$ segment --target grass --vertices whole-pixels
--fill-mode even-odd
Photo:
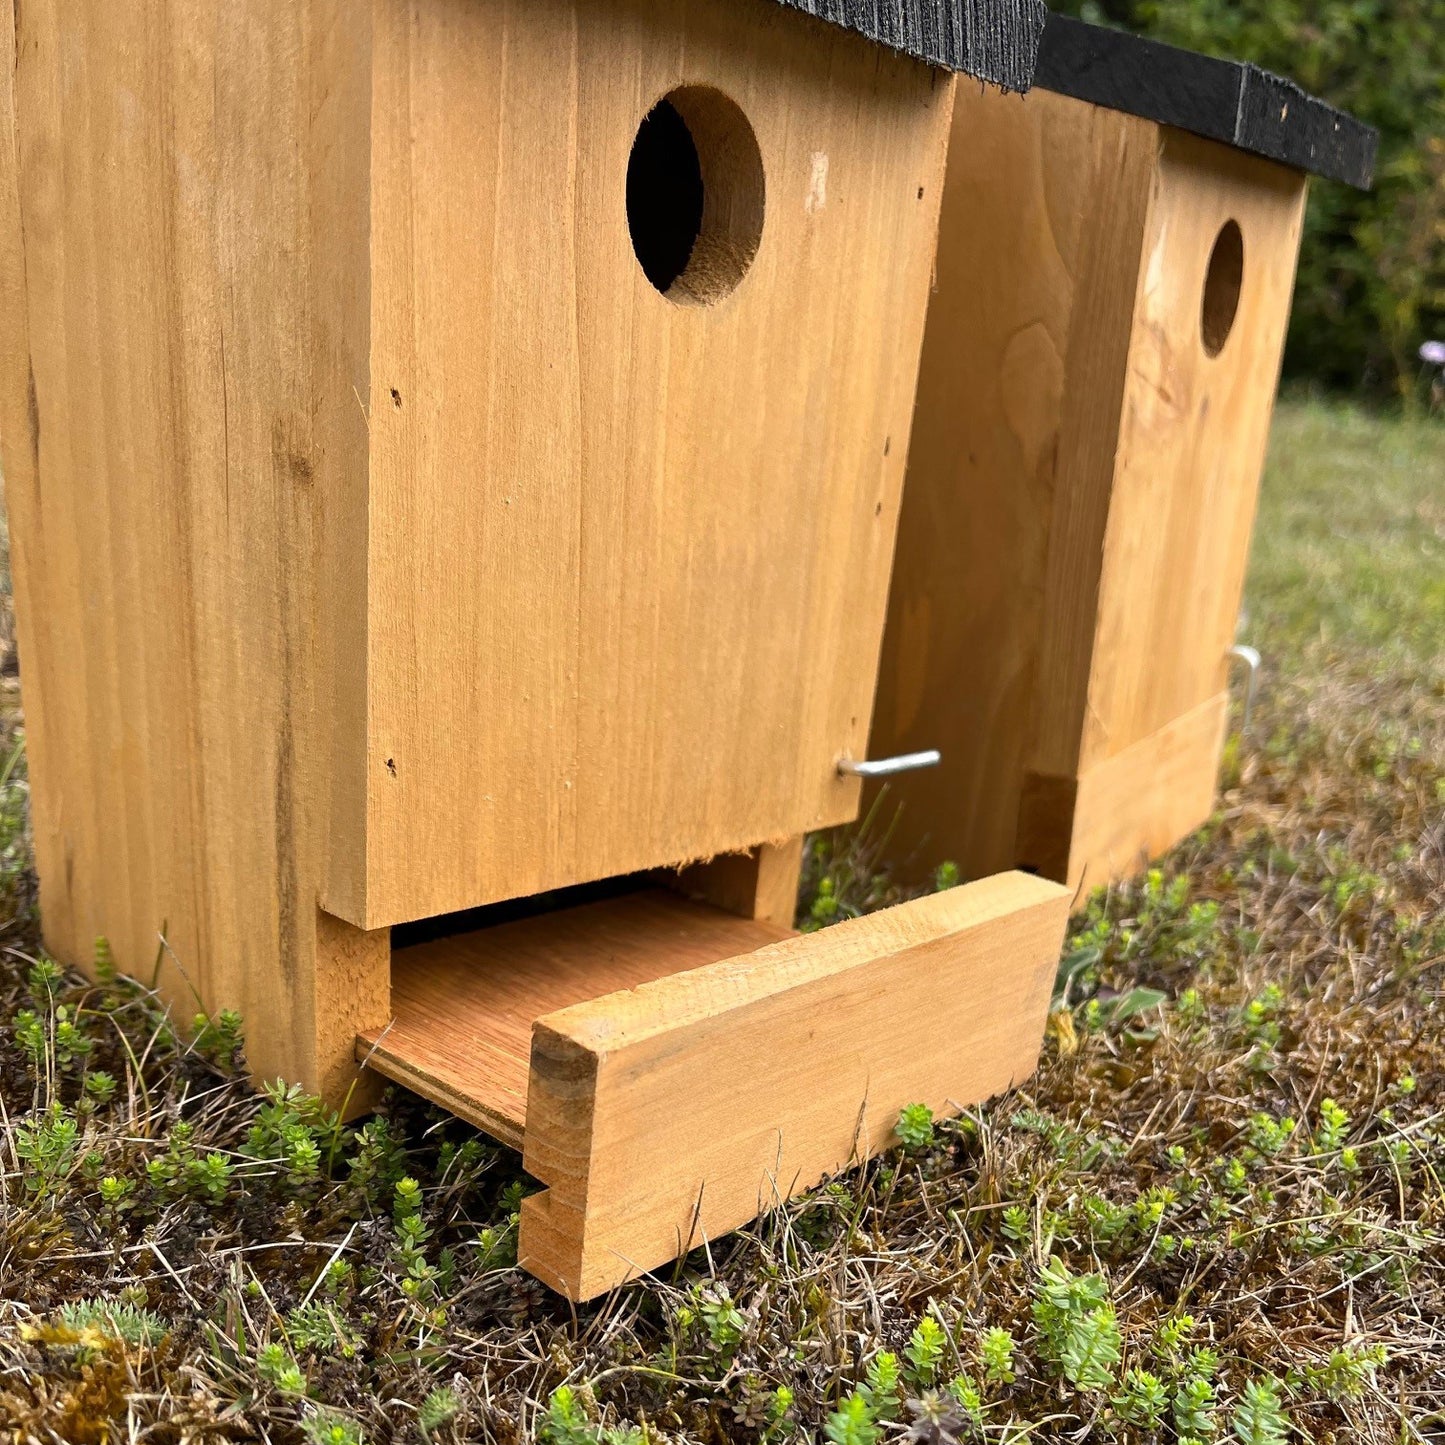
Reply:
[[[1445,1439],[1445,689],[1441,667],[1444,432],[1297,401],[1281,411],[1251,587],[1251,634],[1270,667],[1252,738],[1233,747],[1219,816],[1144,881],[1099,895],[1074,928],[1042,1071],[1023,1091],[951,1123],[908,1111],[899,1147],[664,1273],[576,1312],[511,1267],[520,1160],[400,1092],[362,1129],[346,1129],[282,1086],[258,1098],[239,1076],[238,1020],[221,1017],[187,1045],[148,995],[101,966],[98,984],[61,974],[39,952],[23,832],[24,767],[12,770],[0,810],[6,926],[0,942],[0,1440],[541,1441],[722,1441],[1033,1440],[1413,1442]],[[878,828],[870,838],[822,840],[811,861],[807,917],[818,925],[893,896]]]
[[[1317,402],[1295,401],[1280,408],[1274,431],[1270,475],[1262,497],[1248,598],[1252,626],[1266,645],[1292,666],[1312,666],[1316,672],[1332,662],[1370,660],[1370,668],[1439,679],[1445,672],[1445,445],[1440,420],[1399,421],[1384,427],[1368,412]]]

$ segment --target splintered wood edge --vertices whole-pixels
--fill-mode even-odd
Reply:
[[[788,995],[847,974],[926,955],[956,936],[962,945],[993,933],[1014,919],[1031,946],[1021,958],[1032,980],[1025,992],[1040,1007],[1010,1022],[990,1095],[1019,1084],[1036,1063],[1052,971],[1068,917],[1069,891],[1054,882],[1014,872],[762,948],[754,953],[678,974],[548,1015],[534,1025],[524,1162],[527,1171],[549,1187],[522,1202],[521,1265],[573,1300],[590,1299],[666,1261],[654,1235],[629,1252],[607,1237],[606,1211],[616,1200],[619,1170],[625,1178],[624,1195],[650,1190],[652,1176],[648,1160],[626,1161],[629,1150],[602,1136],[613,1123],[623,1058],[645,1078],[657,1067],[669,1073],[698,1046],[699,1028],[735,1016],[741,1037],[750,1027],[749,1010],[774,1008]],[[820,1169],[806,1162],[794,1178],[772,1177],[775,1203],[807,1188],[847,1161],[840,1158]],[[686,1238],[680,1224],[659,1220],[675,1236],[675,1256],[700,1242],[697,1218]],[[744,1180],[752,1166],[723,1163],[731,1182],[762,1191],[763,1178]],[[609,1118],[598,1115],[599,1096],[607,1080]],[[679,1110],[704,1099],[704,1093],[677,1097]],[[865,1100],[839,1100],[838,1110],[857,1111]],[[778,1049],[793,1049],[800,1040],[778,1039]],[[970,1098],[951,1101],[951,1109],[980,1101]],[[707,1187],[704,1179],[697,1199],[700,1214]]]

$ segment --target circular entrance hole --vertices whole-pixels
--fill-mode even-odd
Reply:
[[[1238,223],[1231,219],[1223,227],[1216,241],[1210,260],[1205,282],[1202,310],[1202,336],[1205,349],[1210,357],[1219,357],[1228,341],[1237,319],[1242,290],[1244,270],[1244,239]]]
[[[719,90],[690,85],[670,92],[648,113],[637,133],[628,167],[626,197],[629,227],[636,256],[652,286],[678,304],[712,304],[725,298],[743,280],[757,253],[763,229],[765,185],[762,157],[755,134],[743,111]]]

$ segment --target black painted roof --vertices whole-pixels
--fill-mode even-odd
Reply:
[[[1293,83],[1250,64],[1212,58],[1122,32],[1056,15],[1049,17],[1040,48],[1034,83],[1037,87],[1138,116],[1217,140],[1299,170],[1367,189],[1373,184],[1379,132],[1307,93]]]
[[[930,63],[967,74],[1012,90],[1027,91],[1033,78],[1039,41],[1048,14],[1043,0],[777,0],[781,3],[859,32],[877,42]]]

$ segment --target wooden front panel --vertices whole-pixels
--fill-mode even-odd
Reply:
[[[332,777],[338,800],[326,906],[369,927],[754,845],[853,817],[858,786],[835,776],[836,759],[865,749],[935,230],[953,84],[945,76],[762,0],[411,0],[376,0],[374,22],[367,736],[339,737]],[[746,112],[761,152],[767,190],[761,246],[741,286],[715,305],[680,305],[653,289],[632,251],[625,193],[637,127],[658,100],[680,84],[716,86]]]
[[[1088,705],[1082,721],[1081,776],[1224,692],[1236,627],[1294,283],[1307,186],[1304,176],[1183,133],[1166,131],[1141,270],[1115,479],[1105,542]],[[1231,222],[1242,240],[1242,279],[1232,328],[1228,328],[1229,259],[1222,254],[1215,285],[1225,289],[1206,301],[1212,254]],[[1211,355],[1209,326],[1219,327],[1217,352]]]

